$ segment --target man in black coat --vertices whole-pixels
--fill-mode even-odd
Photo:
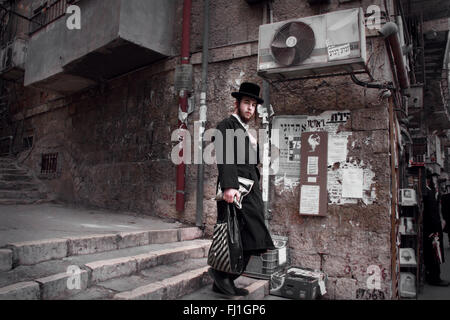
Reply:
[[[439,204],[436,189],[432,180],[432,175],[428,171],[426,179],[426,187],[424,191],[423,200],[424,207],[423,216],[423,232],[424,254],[424,258],[426,278],[427,282],[431,285],[442,286],[447,286],[450,284],[440,278],[440,263],[437,258],[433,244],[433,240],[435,236],[439,236],[441,255],[442,253],[442,262],[444,262],[443,237],[442,226],[439,210]]]
[[[245,82],[241,84],[239,92],[233,92],[232,96],[236,98],[234,113],[217,125],[217,134],[221,134],[221,139],[215,138],[216,156],[218,171],[217,187],[220,183],[224,201],[217,201],[218,216],[217,220],[222,222],[228,205],[233,203],[235,197],[240,199],[238,176],[255,181],[251,190],[242,200],[242,209],[236,208],[244,255],[244,271],[251,256],[260,254],[275,248],[264,220],[264,208],[259,184],[260,174],[258,167],[259,159],[259,148],[256,138],[249,133],[249,121],[255,116],[257,104],[262,104],[263,100],[259,97],[260,87],[253,83]],[[213,290],[228,295],[247,295],[248,291],[242,288],[237,288],[233,282],[240,275],[233,275],[211,268],[209,272],[214,280]],[[222,141],[222,146],[217,142]]]
[[[446,185],[446,193],[442,195],[441,200],[441,208],[442,216],[445,222],[445,227],[443,231],[447,233],[449,240],[449,244],[450,242],[450,185]]]

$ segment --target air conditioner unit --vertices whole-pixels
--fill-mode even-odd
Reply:
[[[417,205],[417,202],[416,193],[414,189],[400,189],[400,205],[403,206],[413,206]]]
[[[269,24],[261,25],[259,29],[258,74],[264,78],[275,79],[309,78],[314,76],[341,73],[343,74],[365,72],[367,59],[364,14],[362,8],[356,8],[347,10],[337,11],[321,15],[302,18]]]
[[[26,55],[27,48],[27,44],[25,40],[21,39],[16,39],[9,43],[4,47],[2,49],[0,55],[1,59],[0,60],[0,70],[2,73],[7,72],[12,69],[19,69],[23,71]]]
[[[13,61],[13,47],[12,45],[5,47],[4,51],[2,63],[2,69],[6,69],[12,67]]]

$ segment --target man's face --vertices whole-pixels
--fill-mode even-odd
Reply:
[[[254,116],[257,105],[257,103],[256,99],[244,96],[240,102],[239,106],[237,100],[236,102],[237,110],[238,114],[243,122],[245,123],[249,122],[252,117]]]

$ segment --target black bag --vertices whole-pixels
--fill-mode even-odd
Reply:
[[[211,246],[209,250],[207,262],[213,269],[233,274],[241,274],[243,271],[243,252],[238,221],[235,209],[233,204],[227,204],[227,209],[226,216],[223,222],[218,222],[214,227],[213,238]]]

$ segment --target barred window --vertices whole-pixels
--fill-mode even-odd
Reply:
[[[56,173],[57,169],[57,165],[58,153],[51,153],[47,154],[42,154],[41,171],[42,174]]]

